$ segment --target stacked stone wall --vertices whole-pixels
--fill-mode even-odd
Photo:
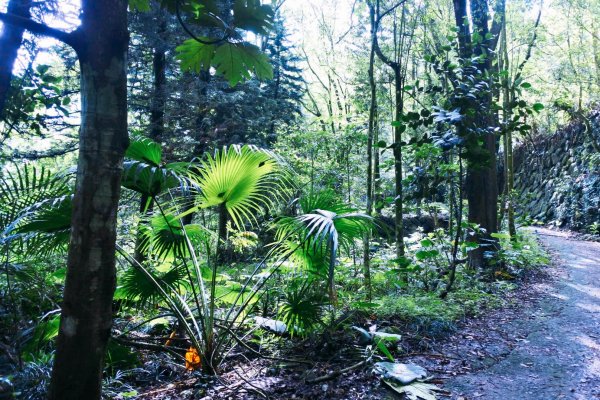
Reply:
[[[600,229],[600,156],[592,142],[600,143],[600,110],[596,110],[588,116],[589,124],[592,130],[591,134],[587,131],[584,122],[574,122],[550,136],[540,136],[527,141],[517,148],[514,153],[515,177],[515,188],[518,194],[517,211],[521,216],[548,224],[581,231],[594,231],[596,226]]]

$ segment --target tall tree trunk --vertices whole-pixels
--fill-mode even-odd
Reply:
[[[4,116],[5,104],[8,96],[14,63],[17,57],[18,50],[21,45],[24,29],[15,25],[4,24],[0,41],[0,121]],[[7,12],[16,16],[26,18],[30,18],[30,8],[33,0],[9,0]]]
[[[164,135],[164,118],[165,112],[166,90],[166,48],[164,40],[167,29],[167,24],[165,19],[160,13],[157,15],[158,21],[157,40],[154,47],[153,60],[153,94],[150,113],[150,138],[155,141],[160,143]]]
[[[150,128],[149,137],[160,144],[164,135],[164,125],[166,86],[166,47],[164,43],[164,39],[167,28],[166,20],[161,14],[157,14],[158,21],[157,37],[153,53],[153,94],[150,107]],[[142,250],[143,239],[141,229],[145,221],[141,219],[138,225],[138,230],[134,252],[134,259],[141,264],[146,260]],[[154,203],[154,199],[147,194],[143,194],[140,200],[139,211],[142,218],[152,214]]]
[[[468,216],[469,222],[478,224],[485,231],[474,237],[482,246],[470,252],[469,257],[472,266],[477,268],[485,266],[484,251],[490,250],[489,245],[494,249],[494,241],[490,235],[497,231],[497,207],[498,195],[496,161],[496,138],[494,133],[488,130],[483,136],[483,149],[488,152],[489,159],[487,165],[469,165],[467,169],[466,186],[467,198],[469,206]],[[459,32],[459,45],[461,56],[465,58],[486,54],[487,56],[479,59],[479,67],[484,77],[490,71],[492,64],[492,43],[495,43],[495,38],[489,36],[490,30],[488,26],[489,14],[488,0],[470,0],[471,16],[473,23],[473,29],[483,40],[472,45],[467,15],[467,0],[453,0],[455,16],[455,22]],[[482,109],[473,121],[474,127],[486,128],[493,126],[496,122],[491,109],[493,94],[491,90],[480,99],[481,104],[478,108]]]
[[[594,60],[596,75],[596,84],[600,89],[600,29],[597,24],[594,18],[592,18],[591,31],[592,29],[592,44],[593,48]]]
[[[403,215],[403,192],[402,181],[403,177],[402,156],[402,126],[400,123],[403,111],[403,84],[400,65],[398,63],[394,69],[395,83],[395,115],[394,144],[393,151],[395,163],[395,226],[396,248],[396,255],[398,259],[404,256],[404,238]]]
[[[375,121],[377,114],[377,109],[376,84],[374,75],[375,59],[375,19],[375,11],[372,6],[370,9],[371,37],[371,47],[368,72],[370,91],[370,100],[367,143],[367,181],[366,186],[367,200],[366,209],[367,215],[371,215],[373,211],[373,153],[377,151],[374,147]],[[370,265],[370,233],[365,233],[363,240],[363,272],[369,300],[370,300],[372,295]]]
[[[509,233],[513,239],[516,238],[516,230],[514,212],[513,192],[514,186],[513,151],[512,134],[512,130],[507,128],[512,118],[512,104],[514,97],[511,90],[511,82],[507,73],[502,80],[503,102],[504,146],[504,166],[505,184],[504,191],[505,209],[507,217],[507,222]],[[501,53],[498,57],[502,57],[502,70],[509,71],[510,66],[508,52],[508,39],[506,29],[506,22],[504,19],[502,30],[502,40]]]
[[[128,42],[126,0],[84,0],[82,4],[82,24],[75,35],[81,70],[81,116],[80,145],[75,196],[73,204],[72,227],[62,310],[49,398],[55,400],[100,399],[103,365],[112,323],[112,301],[116,280],[115,260],[116,226],[123,156],[128,145],[127,122],[127,94],[126,57]]]
[[[394,71],[394,85],[395,97],[394,116],[395,122],[393,150],[395,171],[395,232],[396,254],[398,259],[404,256],[403,202],[402,175],[403,177],[402,162],[402,135],[404,127],[401,124],[401,120],[404,106],[403,101],[403,84],[406,71],[402,65],[400,57],[409,55],[410,51],[410,46],[404,47],[405,42],[403,37],[406,11],[402,2],[380,14],[380,1],[376,0],[375,5],[368,3],[370,8],[375,8],[375,34],[373,40],[374,49],[377,56]],[[379,45],[377,32],[382,16],[389,14],[401,5],[403,6],[402,15],[402,24],[400,30],[400,48],[396,47],[394,53],[394,59],[387,57],[382,51]],[[394,37],[398,36],[394,25]]]
[[[381,186],[381,173],[380,156],[380,152],[379,148],[375,148],[373,152],[373,194],[374,208],[375,212],[379,217],[382,213],[384,201]],[[379,133],[378,112],[375,116],[375,120],[373,141],[376,145],[379,141]]]

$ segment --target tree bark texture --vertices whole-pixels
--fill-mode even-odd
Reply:
[[[4,24],[1,37],[0,35],[0,120],[3,119],[6,102],[9,93],[13,67],[18,54],[18,50],[22,42],[24,29],[22,27],[6,24]],[[30,18],[30,14],[31,0],[9,0],[7,12],[13,15],[25,18]]]
[[[100,399],[104,359],[112,325],[112,302],[116,281],[115,258],[117,214],[123,158],[128,145],[127,122],[127,102],[126,57],[128,41],[126,0],[83,0],[82,5],[82,25],[74,34],[81,68],[81,106],[80,150],[77,171],[77,181],[73,204],[72,227],[60,327],[56,351],[49,398],[55,400]]]
[[[376,149],[374,149],[374,140],[377,112],[377,97],[375,77],[375,37],[376,33],[375,12],[374,8],[370,6],[371,42],[371,49],[370,53],[368,74],[370,91],[370,98],[367,145],[367,159],[366,182],[366,197],[367,201],[366,208],[367,215],[371,215],[373,211],[373,197],[374,193],[373,182],[373,154]],[[369,301],[372,293],[371,286],[370,259],[370,233],[364,233],[363,244],[363,268],[365,287],[367,288]]]

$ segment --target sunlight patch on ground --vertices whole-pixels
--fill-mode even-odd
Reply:
[[[586,368],[586,374],[590,376],[599,377],[600,377],[600,358],[595,357],[591,362]]]
[[[588,336],[581,335],[576,337],[576,341],[591,349],[597,350],[600,351],[600,344],[590,337]]]
[[[560,299],[565,301],[570,299],[570,297],[559,293],[550,293],[550,296]]]
[[[581,269],[595,268],[598,264],[598,260],[581,256],[582,257],[577,257],[577,259],[570,265],[572,268]]]
[[[579,284],[571,283],[567,283],[567,287],[568,286],[576,290],[598,299],[600,299],[600,288],[594,286],[588,285]]]
[[[593,312],[591,313],[596,313],[600,312],[600,305],[598,304],[587,303],[583,303],[579,302],[581,303],[576,303],[577,306],[588,311]]]

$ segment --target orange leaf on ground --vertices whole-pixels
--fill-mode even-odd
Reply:
[[[186,353],[185,358],[185,368],[190,371],[192,371],[196,369],[201,366],[201,358],[196,348],[192,347],[190,347]]]

